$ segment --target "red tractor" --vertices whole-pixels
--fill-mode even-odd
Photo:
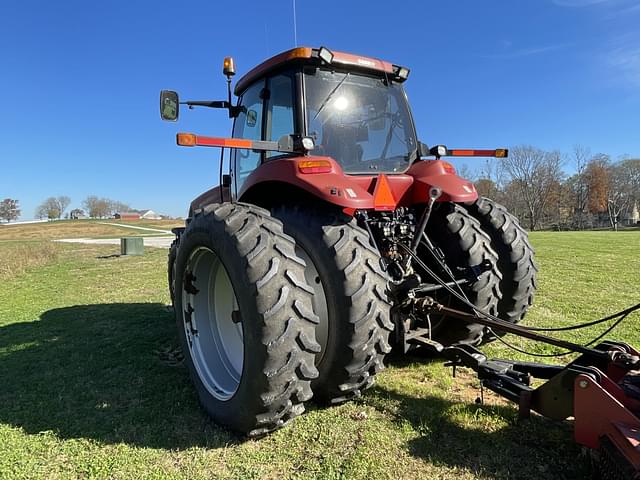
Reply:
[[[536,266],[527,235],[505,208],[489,199],[479,197],[473,183],[456,175],[454,166],[441,158],[451,156],[505,157],[507,150],[458,150],[439,145],[429,148],[418,140],[403,85],[409,74],[407,67],[323,48],[294,48],[265,61],[244,75],[236,84],[237,103],[232,102],[231,77],[236,73],[232,58],[225,59],[223,72],[227,76],[228,100],[180,102],[175,91],[161,91],[161,117],[176,121],[180,104],[225,109],[233,120],[233,138],[217,138],[179,132],[178,145],[221,147],[219,185],[193,200],[185,227],[177,230],[169,257],[169,281],[181,343],[188,368],[204,408],[219,423],[256,437],[281,427],[301,413],[310,397],[325,404],[337,404],[358,396],[371,385],[393,343],[403,353],[418,347],[442,354],[452,362],[478,370],[487,386],[512,399],[528,398],[528,407],[544,413],[544,399],[537,400],[522,371],[530,368],[514,362],[496,367],[474,347],[507,331],[557,345],[600,359],[611,347],[585,348],[534,333],[526,327],[516,327],[531,305],[536,287]]]
[[[473,183],[460,177],[443,156],[504,156],[505,150],[450,150],[443,146],[428,148],[418,140],[403,85],[409,74],[408,68],[371,58],[321,49],[297,48],[275,56],[252,69],[235,86],[238,103],[226,102],[190,101],[183,104],[227,109],[233,121],[233,138],[225,139],[178,133],[178,145],[230,148],[230,174],[222,174],[220,185],[192,201],[185,229],[179,231],[170,255],[169,274],[185,354],[202,402],[216,421],[243,432],[264,433],[282,425],[302,411],[303,402],[311,398],[327,403],[339,403],[359,395],[373,383],[393,342],[404,351],[433,342],[478,344],[492,335],[485,327],[419,311],[411,300],[427,294],[446,306],[465,306],[431,276],[432,271],[460,291],[477,308],[516,323],[523,318],[534,296],[536,268],[526,233],[503,207],[477,194]],[[161,109],[164,119],[176,120],[180,103],[175,92],[162,92]],[[232,58],[223,65],[228,81],[235,72]],[[428,266],[429,271],[415,264],[416,256]]]

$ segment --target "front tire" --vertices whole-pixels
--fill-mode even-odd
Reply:
[[[307,262],[307,281],[315,288],[314,309],[321,319],[317,329],[321,349],[315,361],[320,375],[311,383],[315,401],[326,404],[338,404],[358,396],[373,384],[375,375],[384,368],[383,358],[391,350],[387,339],[394,326],[389,318],[389,305],[386,298],[386,276],[379,267],[379,253],[371,246],[367,232],[357,226],[353,219],[339,211],[282,206],[273,209],[273,215],[282,221],[285,232],[295,238],[300,254]]]
[[[181,237],[175,266],[175,308],[178,333],[189,371],[203,407],[215,421],[233,430],[253,436],[260,436],[279,428],[304,411],[303,403],[312,396],[310,381],[318,376],[313,358],[320,348],[315,339],[315,327],[318,320],[312,309],[312,290],[304,280],[304,263],[295,253],[295,242],[283,233],[281,224],[262,209],[250,205],[225,203],[209,205],[195,213],[192,220]]]

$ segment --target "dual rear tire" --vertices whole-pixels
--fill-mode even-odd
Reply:
[[[434,211],[428,227],[429,236],[444,255],[446,264],[454,270],[468,268],[489,259],[493,267],[480,275],[476,281],[464,288],[465,296],[477,309],[513,323],[521,321],[532,304],[537,285],[536,280],[537,266],[534,260],[534,251],[528,239],[527,233],[519,224],[516,218],[501,205],[481,196],[475,203],[465,206],[449,203],[441,203]],[[489,331],[481,325],[467,323],[446,318],[434,318],[433,333],[434,339],[444,344],[461,343],[477,344],[491,340],[502,332]],[[438,301],[464,310],[468,309],[463,303],[442,290],[436,297]],[[419,252],[424,261],[437,270],[438,265],[424,247]]]
[[[216,422],[251,436],[261,436],[284,425],[304,410],[303,402],[311,398],[311,381],[319,375],[314,363],[320,348],[315,339],[315,330],[318,319],[312,308],[312,290],[305,280],[305,263],[296,255],[294,240],[283,233],[281,224],[266,211],[254,206],[227,203],[210,205],[196,212],[181,238],[176,258],[174,283],[177,330],[187,366],[202,406]]]
[[[517,323],[523,319],[527,311],[532,304],[537,285],[536,277],[538,268],[534,260],[534,250],[529,242],[527,233],[519,224],[517,219],[507,211],[505,207],[492,200],[481,196],[476,202],[467,208],[469,212],[480,224],[482,228],[490,238],[490,245],[497,254],[497,266],[501,274],[500,288],[502,295],[498,303],[498,313],[501,318],[512,323]]]
[[[460,289],[455,289],[457,294],[480,310],[493,315],[498,315],[498,304],[501,297],[500,284],[502,273],[497,267],[498,255],[492,247],[490,238],[477,220],[470,215],[462,206],[448,202],[439,204],[434,210],[427,226],[428,235],[434,246],[441,254],[446,268],[431,254],[423,243],[419,248],[418,253],[422,260],[433,270],[439,273],[444,280],[451,281],[458,279],[471,267],[480,265],[485,261],[490,261],[491,268]],[[430,319],[433,339],[445,345],[450,345],[455,343],[480,344],[485,338],[485,328],[479,324],[472,324],[446,316],[435,315]],[[469,307],[461,300],[445,289],[437,290],[433,295],[438,302],[446,306],[468,311]]]
[[[249,204],[211,204],[196,212],[180,239],[179,248],[169,250],[176,263],[169,266],[169,276],[180,342],[190,375],[204,409],[218,423],[253,437],[261,436],[282,426],[304,411],[304,403],[313,396],[319,403],[336,404],[358,396],[373,383],[373,376],[384,368],[383,357],[389,350],[388,337],[393,328],[385,293],[386,279],[379,266],[377,253],[369,243],[368,236],[345,214],[311,213],[283,207],[271,213]]]

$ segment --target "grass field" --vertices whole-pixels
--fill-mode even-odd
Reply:
[[[153,232],[130,228],[126,226],[135,226],[163,230],[169,230],[174,227],[183,226],[184,222],[177,220],[132,220],[122,221],[110,219],[103,220],[65,220],[31,224],[8,224],[0,225],[0,242],[11,240],[37,240],[71,238],[95,238],[146,235],[153,235]],[[121,227],[113,225],[119,223],[125,226]]]
[[[551,422],[539,417],[518,423],[516,408],[485,392],[485,406],[473,403],[479,392],[472,374],[459,371],[455,380],[441,362],[391,356],[375,387],[356,402],[323,410],[312,405],[290,426],[260,441],[246,441],[216,426],[202,413],[184,368],[173,360],[177,343],[165,283],[166,250],[148,249],[143,257],[116,257],[117,246],[58,244],[52,254],[46,241],[34,240],[27,245],[39,261],[16,265],[16,249],[25,248],[12,240],[5,227],[0,227],[0,261],[5,267],[0,290],[0,478],[273,478],[576,479],[588,476],[587,460],[571,440],[571,424]],[[540,263],[539,296],[525,323],[539,325],[560,325],[593,318],[639,302],[640,232],[590,232],[586,233],[536,233],[531,236]],[[639,315],[634,316],[614,336],[640,345]],[[498,343],[486,348],[491,355],[517,357]],[[552,350],[511,338],[512,343],[540,351]],[[598,333],[592,331],[568,338],[583,341]]]

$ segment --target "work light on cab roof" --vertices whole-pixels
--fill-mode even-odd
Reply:
[[[223,63],[223,73],[225,76],[229,78],[235,75],[235,63],[233,57],[225,57]]]

